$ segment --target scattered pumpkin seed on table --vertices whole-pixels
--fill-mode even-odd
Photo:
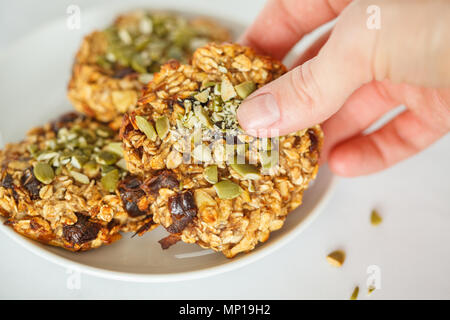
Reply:
[[[371,223],[373,226],[377,226],[382,223],[382,218],[379,214],[377,210],[373,209],[371,213]]]
[[[354,289],[350,298],[350,300],[357,300],[359,292],[359,286],[356,286]]]
[[[329,264],[335,267],[341,267],[343,264],[345,260],[345,252],[341,250],[337,250],[332,252],[326,257]]]

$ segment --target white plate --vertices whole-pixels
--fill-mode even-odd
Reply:
[[[279,248],[301,232],[321,211],[330,195],[335,179],[327,168],[323,167],[319,171],[318,177],[309,190],[305,193],[303,205],[289,215],[284,227],[279,231],[272,233],[269,240],[248,254],[242,254],[231,260],[209,250],[202,250],[199,246],[180,243],[167,250],[163,251],[157,241],[164,236],[165,232],[161,227],[141,237],[130,238],[131,234],[125,234],[123,239],[114,244],[84,253],[72,253],[59,248],[50,247],[27,239],[17,234],[10,228],[1,224],[0,229],[24,247],[42,257],[60,265],[93,275],[120,280],[147,282],[159,282],[184,280],[208,276],[235,269],[257,260]],[[72,60],[83,35],[96,28],[101,28],[108,24],[117,13],[141,6],[120,5],[104,6],[88,12],[82,12],[81,30],[68,30],[65,19],[54,21],[17,42],[0,55],[0,129],[0,144],[21,140],[28,129],[46,122],[71,108],[65,96]],[[196,14],[218,17],[214,2],[203,0],[189,3],[165,0],[151,2],[152,8],[162,8],[175,10],[190,15]],[[237,13],[230,7],[225,6],[220,11],[220,21],[234,30],[236,36],[248,22],[242,13]]]

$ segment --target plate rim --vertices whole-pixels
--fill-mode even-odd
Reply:
[[[17,233],[12,229],[0,223],[0,229],[12,240],[34,254],[42,258],[62,267],[78,271],[85,274],[101,278],[127,282],[148,283],[166,283],[192,280],[210,277],[216,275],[239,269],[245,266],[264,258],[293,240],[311,224],[321,213],[328,203],[336,188],[337,183],[340,179],[329,170],[330,180],[324,193],[320,199],[300,223],[288,232],[284,232],[284,234],[262,249],[243,255],[233,262],[222,264],[193,271],[162,274],[146,274],[127,272],[109,270],[91,266],[68,259],[50,251],[44,249],[37,245],[38,243]],[[327,165],[323,165],[322,168],[328,169]]]

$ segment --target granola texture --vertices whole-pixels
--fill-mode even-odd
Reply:
[[[71,79],[68,86],[68,97],[78,111],[104,122],[114,121],[116,126],[120,127],[120,115],[134,108],[140,95],[143,85],[151,79],[153,73],[159,70],[160,65],[171,59],[187,62],[195,48],[211,41],[221,42],[230,40],[230,35],[227,30],[209,20],[200,18],[189,20],[173,14],[136,11],[119,16],[110,27],[102,31],[95,31],[85,37],[78,52],[73,66]]]
[[[5,224],[10,226],[17,232],[29,238],[51,245],[74,251],[84,251],[115,242],[122,237],[119,231],[143,233],[156,227],[142,197],[143,193],[139,188],[141,182],[123,169],[116,165],[112,163],[101,165],[95,161],[120,160],[120,151],[116,132],[93,120],[77,114],[67,114],[57,120],[42,127],[31,129],[23,142],[8,144],[0,153],[0,215],[6,218]],[[116,159],[112,154],[111,149],[116,153]]]
[[[271,232],[281,228],[288,214],[302,203],[303,192],[317,173],[319,155],[324,134],[318,125],[289,135],[270,140],[258,139],[243,133],[236,120],[236,111],[240,103],[246,96],[259,87],[281,76],[287,70],[281,63],[270,58],[256,54],[252,49],[234,44],[209,44],[196,50],[190,64],[182,64],[172,61],[162,66],[161,70],[144,89],[137,108],[124,116],[121,131],[125,158],[130,172],[145,178],[142,188],[146,193],[154,221],[167,229],[171,235],[160,241],[164,250],[179,241],[192,243],[221,252],[229,258],[251,250],[260,242],[266,242]],[[186,147],[191,151],[191,161],[185,161]],[[235,160],[240,157],[244,160],[245,164]]]

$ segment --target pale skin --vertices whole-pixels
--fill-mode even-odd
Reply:
[[[238,119],[243,129],[252,132],[262,129],[260,136],[274,128],[282,135],[321,123],[326,136],[322,157],[334,172],[343,176],[356,176],[370,174],[387,168],[421,151],[450,131],[450,0],[269,0],[264,9],[244,35],[240,42],[275,58],[282,59],[303,36],[325,23],[337,17],[337,22],[330,34],[325,34],[300,57],[295,67],[282,77],[257,90],[242,103],[238,111]],[[366,135],[361,133],[387,112],[402,104],[408,108],[375,132]],[[366,11],[370,5],[377,5],[380,10],[381,24],[379,29],[367,28],[367,20],[371,14]]]

